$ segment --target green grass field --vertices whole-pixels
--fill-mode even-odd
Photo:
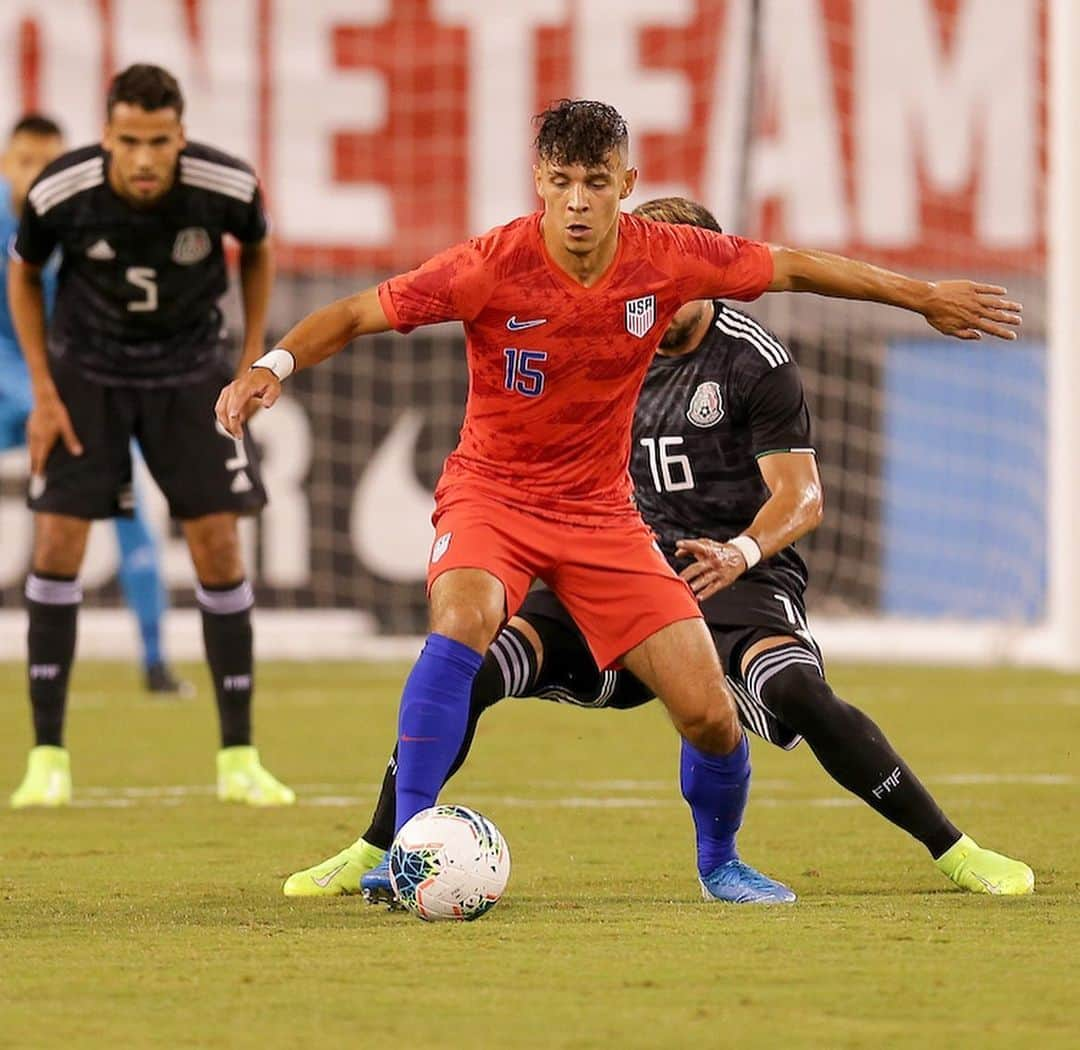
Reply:
[[[286,874],[337,850],[362,830],[390,747],[402,667],[360,665],[269,665],[261,668],[256,730],[265,763],[300,792],[301,804],[286,812],[220,806],[211,795],[215,725],[207,679],[195,668],[200,698],[184,703],[151,702],[140,695],[132,668],[98,663],[77,668],[69,724],[77,805],[65,812],[0,812],[0,1047],[278,1047],[400,1044],[457,1047],[1074,1047],[1080,1015],[1080,679],[1028,672],[840,668],[834,686],[878,719],[957,822],[980,841],[1029,860],[1039,879],[1034,898],[1003,900],[963,895],[938,875],[920,848],[831,784],[805,747],[790,755],[755,745],[755,784],[742,841],[743,856],[796,888],[799,904],[775,910],[704,905],[697,896],[689,816],[677,792],[677,740],[657,704],[631,713],[581,712],[538,702],[508,701],[484,719],[473,758],[445,795],[494,817],[512,846],[514,869],[506,899],[478,924],[432,926],[349,899],[287,901],[279,889]],[[20,666],[0,665],[0,768],[5,796],[21,774],[29,733]]]

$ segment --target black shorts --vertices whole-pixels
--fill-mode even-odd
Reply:
[[[791,636],[813,653],[819,667],[823,666],[820,650],[807,627],[802,587],[794,586],[789,572],[772,575],[758,572],[750,579],[742,579],[704,602],[701,607],[744,726],[768,741],[788,750],[799,742],[799,736],[778,721],[750,691],[742,673],[741,660],[747,649],[758,641],[774,636]],[[581,660],[578,650],[564,651],[575,644],[585,649],[585,642],[569,614],[552,591],[542,586],[531,590],[517,615],[527,619],[539,632],[545,647],[545,668],[559,667],[560,662],[572,666]],[[619,670],[611,682],[600,672],[589,688],[555,688],[550,698],[594,708],[630,709],[655,698],[650,689],[627,670]],[[556,633],[544,632],[543,620],[558,623],[564,630]],[[550,671],[548,677],[558,677],[558,671]]]
[[[212,411],[222,388],[232,377],[224,365],[190,384],[159,389],[105,385],[85,378],[70,360],[51,358],[51,373],[84,451],[76,457],[58,440],[46,461],[44,478],[31,478],[28,503],[32,510],[91,520],[130,515],[133,506],[131,440],[136,440],[151,474],[166,497],[173,518],[188,520],[223,511],[251,515],[266,504],[255,447],[247,431],[241,443],[219,429]]]

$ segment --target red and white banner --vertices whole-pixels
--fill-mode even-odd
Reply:
[[[188,96],[188,134],[251,159],[263,177],[288,265],[406,267],[453,241],[532,209],[530,116],[561,95],[599,97],[618,105],[631,124],[633,157],[643,172],[638,197],[685,192],[707,203],[731,226],[743,156],[751,0],[63,0],[5,0],[0,6],[0,124],[11,124],[24,109],[40,108],[61,119],[73,144],[97,137],[110,72],[134,61],[158,61],[179,76]],[[863,253],[912,266],[1029,270],[1043,265],[1046,153],[1046,0],[763,0],[757,113],[747,170],[753,203],[742,229],[773,240]]]

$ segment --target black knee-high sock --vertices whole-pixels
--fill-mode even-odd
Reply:
[[[461,768],[471,748],[479,719],[483,712],[507,695],[528,695],[536,676],[535,655],[530,645],[515,628],[504,628],[490,648],[474,680],[464,740],[447,774],[447,780]],[[397,751],[396,746],[385,772],[379,797],[369,826],[362,836],[367,843],[382,849],[388,849],[393,839],[396,813],[395,797],[396,793]]]
[[[251,702],[253,687],[253,640],[251,620],[253,594],[250,584],[245,580],[219,587],[197,584],[196,595],[201,611],[205,650],[214,686],[220,722],[222,748],[251,744]]]
[[[757,676],[761,701],[784,723],[803,737],[831,778],[864,801],[879,814],[920,841],[935,859],[945,852],[961,835],[873,720],[863,712],[838,698],[816,668],[798,660],[786,664],[776,649],[762,656],[772,656],[771,675],[761,682],[765,675]],[[751,665],[746,678],[753,681]]]
[[[28,639],[28,680],[36,746],[61,746],[62,742],[69,676],[75,653],[77,615],[82,595],[80,585],[74,577],[62,577],[40,573],[31,573],[26,582],[25,593],[29,616]]]

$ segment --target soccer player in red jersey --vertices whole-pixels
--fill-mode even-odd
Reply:
[[[801,291],[888,304],[919,312],[939,331],[972,340],[984,333],[1014,339],[1021,309],[1000,288],[963,281],[927,283],[831,254],[787,249],[692,227],[650,222],[620,212],[638,177],[628,162],[628,132],[621,115],[602,102],[562,100],[540,116],[534,176],[543,209],[443,252],[413,271],[322,308],[296,325],[275,349],[222,391],[216,410],[220,423],[238,437],[253,399],[270,408],[291,371],[318,363],[361,335],[459,319],[466,328],[470,391],[459,446],[448,458],[436,492],[435,537],[427,572],[432,632],[405,686],[400,709],[397,827],[434,801],[464,737],[472,681],[499,626],[518,609],[533,578],[540,577],[556,592],[581,628],[600,668],[620,662],[660,696],[682,738],[681,781],[696,826],[699,875],[715,899],[794,900],[791,891],[740,862],[734,844],[750,781],[748,748],[707,629],[690,588],[669,568],[633,505],[628,470],[632,419],[637,395],[660,337],[681,305],[696,298],[752,299],[767,291]]]

